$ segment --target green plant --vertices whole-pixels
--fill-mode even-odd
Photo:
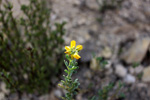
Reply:
[[[76,60],[77,59],[81,58],[78,54],[79,51],[82,50],[83,46],[82,48],[82,45],[77,45],[77,47],[74,46],[76,46],[76,42],[73,40],[72,42],[71,40],[71,45],[70,47],[68,46],[65,47],[66,51],[65,53],[67,53],[66,56],[66,57],[69,62],[69,63],[66,61],[64,61],[65,64],[67,69],[63,70],[65,71],[67,75],[62,75],[64,76],[64,80],[61,80],[62,84],[57,84],[62,88],[64,89],[68,92],[64,95],[66,96],[61,98],[64,100],[74,100],[73,98],[75,94],[76,96],[77,92],[76,89],[77,91],[78,87],[80,84],[78,81],[78,79],[73,80],[72,77],[73,73],[75,73],[78,68]]]
[[[62,54],[63,51],[62,46],[64,42],[63,38],[61,37],[63,36],[65,32],[63,27],[65,23],[60,24],[58,23],[55,24],[56,29],[54,30],[51,29],[50,16],[50,12],[51,12],[50,8],[47,7],[47,2],[44,0],[29,0],[29,5],[21,5],[21,10],[23,13],[23,15],[17,18],[13,16],[13,10],[12,12],[13,5],[7,0],[5,0],[6,2],[2,4],[1,2],[0,7],[0,24],[1,22],[0,29],[0,69],[1,77],[6,83],[8,88],[9,88],[13,91],[17,89],[18,93],[25,92],[31,93],[35,92],[42,93],[49,92],[47,91],[51,88],[50,84],[52,84],[51,81],[51,77],[52,77],[57,74],[63,63],[64,56]]]
[[[119,98],[125,98],[125,97],[124,93],[120,92],[120,91],[123,86],[123,85],[119,80],[119,86],[118,84],[117,89],[113,90],[116,91],[114,93],[110,95],[110,92],[114,89],[115,85],[114,83],[109,83],[109,84],[105,86],[101,89],[98,91],[98,96],[94,96],[89,100],[115,100]]]
[[[107,60],[105,60],[101,57],[97,57],[96,60],[100,67],[100,69],[104,69],[107,64],[108,64]]]
[[[139,66],[141,64],[138,62],[134,62],[133,64],[132,62],[132,67],[135,68]]]

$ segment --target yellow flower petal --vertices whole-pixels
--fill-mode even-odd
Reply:
[[[72,56],[77,59],[82,58],[76,53]]]
[[[83,46],[81,45],[77,45],[76,49],[79,51],[83,49]]]
[[[67,54],[69,52],[67,51],[63,52]]]
[[[70,53],[72,52],[68,51],[63,52],[70,55]]]
[[[72,40],[70,45],[71,47],[72,48],[76,46],[76,41],[74,40]]]
[[[69,51],[70,49],[70,47],[69,46],[65,46],[66,51]]]

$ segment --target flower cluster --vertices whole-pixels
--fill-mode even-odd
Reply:
[[[81,58],[78,53],[79,51],[83,49],[83,46],[81,45],[77,45],[76,47],[76,41],[74,40],[72,40],[70,44],[70,46],[65,46],[66,52],[65,50],[66,56],[66,57],[68,61],[65,61],[64,59],[64,61],[66,68],[65,70],[64,70],[67,75],[62,75],[64,76],[64,80],[61,80],[61,84],[58,84],[59,86],[67,91],[64,98],[63,96],[62,99],[64,100],[76,100],[74,99],[73,99],[77,93],[78,88],[80,84],[80,82],[79,84],[77,77],[76,79],[72,79],[72,76],[76,71],[79,67],[77,61],[75,60]]]
[[[73,58],[77,59],[81,58],[78,53],[79,51],[83,49],[83,46],[81,45],[77,45],[76,47],[76,41],[74,40],[72,40],[70,44],[70,46],[65,46],[66,51],[64,52],[67,54],[72,58],[70,59],[75,59]]]

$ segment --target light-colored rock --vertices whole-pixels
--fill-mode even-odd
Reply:
[[[112,62],[110,61],[106,61],[109,63],[105,65],[106,70],[107,69],[110,69],[112,66]]]
[[[102,56],[106,58],[110,58],[112,56],[112,52],[110,48],[109,47],[105,47],[103,51],[102,52]]]
[[[116,65],[115,69],[115,73],[120,77],[125,77],[127,73],[127,70],[123,65],[119,64],[117,65]]]
[[[90,63],[90,68],[93,70],[97,70],[98,68],[97,67],[97,63],[96,58],[93,58]]]
[[[129,68],[130,75],[131,74],[139,74],[143,71],[144,67],[140,65],[138,66],[135,68],[134,69],[131,65]]]
[[[0,92],[0,100],[7,100],[5,98],[5,94],[2,92]]]
[[[54,90],[54,95],[59,98],[60,97],[62,96],[62,92],[58,89]]]
[[[145,83],[137,83],[137,87],[142,88],[147,88],[148,85]]]
[[[49,95],[47,94],[45,95],[41,95],[43,96],[39,97],[39,100],[49,100]]]
[[[135,68],[135,74],[139,74],[143,71],[144,67],[143,66],[139,66]]]
[[[149,66],[145,68],[144,68],[143,72],[142,81],[146,82],[150,82],[150,66]]]
[[[81,2],[80,0],[73,0],[73,4],[78,6],[82,3]]]
[[[77,21],[77,25],[84,25],[86,22],[86,18],[81,18],[81,19]]]
[[[124,53],[121,58],[126,62],[130,64],[136,62],[141,62],[145,56],[145,55],[148,50],[148,48],[150,44],[150,38],[142,38],[144,39],[140,39],[136,41],[134,42],[136,43],[132,43],[134,44],[130,47],[132,48],[128,48],[130,49]]]
[[[9,94],[10,91],[7,89],[6,90],[6,85],[3,81],[1,84],[1,89],[4,94]],[[0,98],[0,100],[1,100],[1,99]]]
[[[89,8],[94,10],[98,10],[99,8],[98,2],[96,2],[100,0],[86,0],[86,3]]]
[[[128,74],[124,77],[124,81],[129,84],[135,83],[136,79],[133,75],[129,74]]]

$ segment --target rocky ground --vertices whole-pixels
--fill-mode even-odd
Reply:
[[[125,84],[122,88],[121,91],[125,94],[126,98],[120,100],[150,100],[150,0],[118,0],[113,3],[111,1],[113,0],[105,0],[108,1],[104,6],[103,0],[52,0],[52,16],[51,14],[52,23],[57,22],[67,22],[65,27],[66,31],[64,38],[67,46],[71,40],[76,40],[78,44],[83,44],[84,50],[81,51],[81,59],[79,63],[80,68],[77,73],[74,77],[78,78],[81,84],[80,86],[81,90],[77,96],[75,100],[88,100],[88,98],[96,94],[97,96],[97,91],[108,84],[108,83],[113,82],[117,85],[119,80]],[[59,97],[64,95],[64,91],[57,87],[50,93],[39,97],[35,95],[24,95],[22,100],[39,100],[59,100]],[[12,94],[8,97],[5,97],[5,95],[9,94],[9,91],[4,88],[6,84],[2,83],[1,84],[0,100],[18,100],[16,94]],[[100,65],[96,62],[96,58],[91,55],[95,53],[96,57],[101,57],[108,61],[108,65],[102,70]],[[136,67],[134,69],[134,64],[138,63]],[[59,82],[56,78],[55,83]]]

